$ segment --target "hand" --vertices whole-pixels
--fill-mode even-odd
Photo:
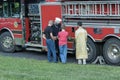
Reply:
[[[57,37],[54,37],[51,39],[56,40],[57,40]]]
[[[72,37],[68,37],[68,40],[72,40]]]
[[[44,34],[43,35],[43,39],[47,40],[46,39],[46,38]]]

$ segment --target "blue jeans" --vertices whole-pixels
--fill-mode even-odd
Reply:
[[[67,59],[67,45],[61,45],[60,47],[59,45],[60,55],[61,61],[62,63],[66,63]]]
[[[50,62],[54,61],[52,62],[57,62],[56,57],[56,55],[55,44],[54,40],[50,39],[46,39],[46,41],[48,52],[47,53],[48,61]]]

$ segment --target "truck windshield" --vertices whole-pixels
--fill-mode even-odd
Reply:
[[[4,1],[0,3],[0,14],[1,12],[0,17],[7,17],[5,18],[10,17],[20,17],[20,0],[4,0]]]

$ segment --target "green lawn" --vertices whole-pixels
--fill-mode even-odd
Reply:
[[[60,63],[48,63],[46,59],[46,61],[42,61],[30,59],[20,58],[6,57],[0,56],[0,80],[119,80],[120,78],[120,66],[116,66],[100,65],[80,65],[73,63],[62,64]]]

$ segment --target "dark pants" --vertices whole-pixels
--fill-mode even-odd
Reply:
[[[58,60],[62,61],[60,59],[60,55],[59,44],[59,40],[57,40],[59,39],[55,40],[55,44],[57,55],[57,60]]]

